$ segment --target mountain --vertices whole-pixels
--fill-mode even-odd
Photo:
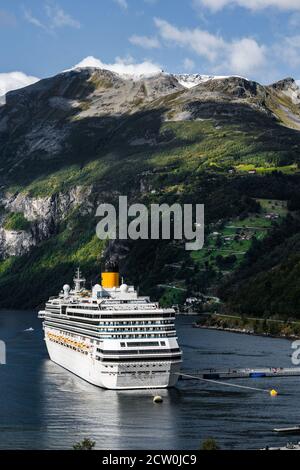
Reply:
[[[221,79],[230,78],[230,76],[215,76],[211,75],[191,74],[175,74],[174,76],[182,86],[189,89],[209,80]]]
[[[205,203],[207,237],[236,218],[259,213],[262,199],[294,201],[299,191],[300,108],[298,86],[290,78],[266,87],[241,77],[175,76],[163,72],[147,77],[121,76],[112,72],[95,68],[79,68],[52,77],[6,95],[6,102],[0,109],[0,307],[35,307],[72,278],[73,270],[79,263],[89,280],[97,280],[100,270],[100,262],[108,258],[118,259],[123,274],[142,289],[167,303],[181,302],[184,293],[214,290],[226,280],[214,254],[185,252],[183,243],[152,241],[102,243],[95,235],[97,204],[104,202],[116,202],[119,195],[128,195],[129,202]],[[239,271],[242,260],[238,260],[230,267],[231,275]]]

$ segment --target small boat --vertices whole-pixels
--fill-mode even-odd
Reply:
[[[30,327],[26,329],[25,328],[24,332],[33,332],[34,330],[34,328]]]
[[[251,372],[249,375],[250,378],[262,378],[266,377],[266,374],[263,372]]]
[[[300,426],[293,426],[295,427],[283,428],[274,428],[274,430],[273,431],[278,433],[285,434],[300,434]]]

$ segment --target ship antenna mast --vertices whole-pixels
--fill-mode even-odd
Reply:
[[[81,277],[81,274],[79,266],[76,271],[76,273],[74,279],[73,278],[75,285],[75,292],[77,293],[81,291],[82,284],[86,283],[85,282],[85,278]]]

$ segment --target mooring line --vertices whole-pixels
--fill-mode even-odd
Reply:
[[[240,388],[258,391],[270,393],[270,390],[263,389],[246,386],[241,385],[233,384],[227,382],[217,381],[219,380],[206,379],[192,375],[179,373],[178,375],[182,376],[183,377],[188,377],[194,379],[216,384],[223,385],[231,387]]]

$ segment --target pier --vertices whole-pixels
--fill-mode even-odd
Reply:
[[[300,366],[295,368],[257,368],[253,369],[249,368],[238,368],[222,370],[212,369],[196,370],[192,370],[182,371],[179,375],[179,380],[187,380],[204,379],[209,380],[230,379],[253,378],[263,378],[272,377],[270,378],[279,377],[283,377],[300,376]]]
[[[300,433],[300,426],[293,426],[295,427],[278,428],[274,428],[274,430],[273,431],[280,434],[284,434],[299,435]]]
[[[293,377],[300,376],[300,368],[263,368],[249,369],[235,369],[219,370],[211,369],[199,371],[187,371],[178,373],[179,380],[196,380],[219,385],[262,392],[267,393],[272,397],[277,397],[278,391],[274,389],[266,389],[225,382],[219,379],[233,379],[250,378],[257,379],[271,377],[269,378],[284,377]]]

